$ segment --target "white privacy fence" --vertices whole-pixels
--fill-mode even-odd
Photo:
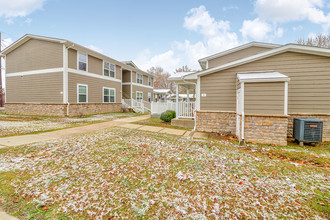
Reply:
[[[178,118],[194,118],[195,110],[195,102],[179,102],[178,105],[178,112],[176,112]],[[151,114],[158,115],[168,110],[171,110],[176,111],[176,102],[152,102],[151,105]]]
[[[168,110],[172,110],[175,111],[176,106],[174,102],[152,102],[151,105],[151,114],[158,115],[159,115],[164,112]]]
[[[124,108],[131,108],[136,112],[144,113],[150,111],[150,103],[142,100],[140,101],[138,101],[134,99],[122,99],[122,103]]]

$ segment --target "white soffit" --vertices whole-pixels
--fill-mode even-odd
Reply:
[[[290,78],[287,76],[278,72],[267,72],[263,73],[239,73],[238,72],[237,77],[240,82],[286,82],[290,81]]]

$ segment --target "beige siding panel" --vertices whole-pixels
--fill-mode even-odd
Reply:
[[[132,82],[136,83],[136,72],[132,71]]]
[[[254,46],[249,48],[248,48],[235,52],[225,55],[221,57],[216,58],[208,61],[208,68],[210,68],[226,63],[240,59],[246,57],[259,53],[269,50],[270,50],[270,48],[258,47]]]
[[[133,93],[132,92],[133,99],[136,99],[136,91],[140,91],[143,92],[143,100],[147,101],[148,99],[148,92],[152,93],[151,94],[151,100],[153,96],[153,89],[149,88],[142,87],[133,85],[132,87]]]
[[[244,110],[246,114],[269,114],[284,115],[284,83],[282,82],[273,83],[267,82],[269,83],[244,83],[244,94],[245,96],[244,103],[245,101]]]
[[[100,59],[92,56],[88,55],[88,72],[93,73],[99,75],[103,75],[103,60]]]
[[[69,48],[71,49],[68,49],[68,67],[73,69],[77,69],[77,51],[73,49]]]
[[[131,79],[131,72],[129,71],[124,70],[123,73],[123,82],[131,82],[130,77]]]
[[[123,91],[123,99],[130,99],[131,93],[131,86],[129,85],[123,85],[122,88],[123,88],[122,93]]]
[[[6,55],[6,73],[10,73],[28,71],[44,69],[57,68],[63,67],[63,46],[59,43],[55,43],[47,41],[31,39],[22,45]]]
[[[72,103],[77,103],[77,84],[84,84],[88,85],[88,102],[91,103],[102,103],[103,101],[103,87],[114,88],[116,89],[116,102],[121,102],[121,83],[97,78],[80,75],[78,74],[70,73],[68,74],[69,82],[68,88],[69,92],[69,102]]]
[[[116,78],[120,80],[121,80],[122,76],[122,68],[120,66],[116,65]]]
[[[143,76],[143,85],[147,85],[148,87],[148,76],[144,75]]]
[[[63,72],[53,73],[41,74],[29,75],[13,77],[6,77],[6,102],[9,103],[63,103],[63,96],[61,93],[63,90]]]
[[[201,77],[201,93],[205,93],[207,97],[201,97],[201,110],[211,110],[236,111],[236,73],[248,71],[276,71],[281,73],[290,77],[291,81],[289,82],[288,113],[330,113],[330,100],[319,99],[311,99],[308,97],[323,97],[330,93],[330,65],[330,58],[314,55],[290,52],[284,53],[229,69],[204,76]],[[223,96],[233,97],[230,101]]]

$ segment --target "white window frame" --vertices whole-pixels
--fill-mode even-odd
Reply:
[[[102,96],[103,100],[103,103],[116,103],[116,89],[115,88],[103,87],[103,98]],[[105,102],[104,99],[105,94],[104,93],[104,89],[114,90],[114,102],[111,102],[110,99],[110,94],[109,97],[109,102]]]
[[[84,52],[77,51],[77,70],[88,72],[88,54],[86,53],[82,53]],[[86,56],[86,70],[83,70],[79,69],[79,55],[81,54]]]
[[[152,100],[151,92],[148,92],[148,102],[151,102]],[[150,101],[149,99],[150,97]]]
[[[88,103],[88,85],[86,84],[77,84],[77,103]],[[79,94],[80,96],[79,91],[79,86],[86,86],[86,102],[80,102],[79,99]]]
[[[137,73],[136,76],[136,83],[141,84],[143,84],[143,74],[141,74]],[[140,78],[137,76],[141,76],[141,83],[138,82],[138,78]]]
[[[114,78],[116,78],[116,65],[107,61],[104,61],[103,59],[103,76]],[[109,76],[106,76],[105,74],[105,70],[104,72],[105,68],[105,63],[108,63],[109,65]],[[111,71],[111,65],[114,65],[114,76],[112,77],[110,73]]]
[[[138,101],[138,93],[142,94],[142,98],[141,101],[143,101],[143,92],[141,91],[136,91],[136,101]]]
[[[148,85],[151,86],[152,86],[152,77],[149,76],[148,79]]]

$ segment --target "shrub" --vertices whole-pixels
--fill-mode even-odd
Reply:
[[[160,117],[160,119],[166,122],[171,122],[172,119],[176,117],[176,115],[175,111],[170,110],[166,110],[168,111],[162,113]]]

